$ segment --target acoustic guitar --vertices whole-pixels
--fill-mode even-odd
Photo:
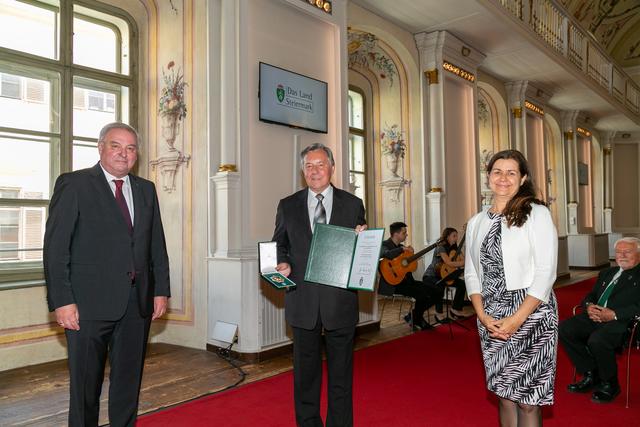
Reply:
[[[412,251],[403,251],[400,255],[393,259],[382,258],[379,265],[380,272],[385,281],[390,285],[396,286],[402,282],[406,274],[410,273],[416,270],[418,265],[417,260],[436,247],[438,243],[435,243],[414,254]]]
[[[461,258],[462,254],[462,250],[465,244],[466,232],[464,233],[459,245],[455,248],[457,249],[453,249],[448,253],[450,261],[457,261]],[[442,262],[440,264],[439,273],[442,280],[458,269],[458,267],[450,266]],[[451,280],[444,281],[446,285],[451,285],[455,282],[452,278]]]

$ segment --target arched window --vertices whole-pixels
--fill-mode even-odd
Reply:
[[[42,246],[47,207],[56,177],[61,173],[91,166],[98,161],[97,142],[98,132],[105,123],[121,121],[134,125],[136,92],[135,58],[137,54],[136,30],[130,17],[118,9],[94,2],[64,0],[30,1],[8,1],[0,0],[0,126],[0,204],[0,283],[42,284]]]
[[[348,95],[348,112],[349,134],[349,184],[351,192],[362,199],[365,205],[367,206],[366,162],[367,152],[366,147],[365,108],[365,101],[363,93],[355,88],[350,88]]]

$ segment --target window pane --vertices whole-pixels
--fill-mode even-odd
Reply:
[[[129,74],[129,28],[127,23],[120,18],[80,6],[74,5],[74,30],[73,41],[74,45],[73,56],[74,63],[102,70],[125,74]]]
[[[113,84],[79,77],[74,77],[74,84],[73,134],[77,137],[93,138],[97,139],[100,129],[106,124],[116,121],[128,122],[129,91],[128,87]]]
[[[362,199],[366,207],[366,200],[365,175],[360,173],[354,172],[350,172],[350,185],[351,193]]]
[[[45,207],[8,207],[5,205],[0,205],[0,270],[4,269],[15,268],[16,266],[15,262],[33,262],[42,260],[42,252],[46,213]]]
[[[58,2],[49,2],[55,6],[43,5],[38,5],[12,0],[0,0],[0,39],[0,46],[52,59],[58,59],[59,24]]]
[[[21,98],[21,81],[20,77],[4,73],[0,75],[0,96],[5,97],[19,99]]]
[[[0,100],[0,124],[5,127],[46,132],[59,132],[59,99],[51,95],[59,90],[59,76],[56,72],[48,76],[45,72],[41,72],[27,67],[19,67],[11,72],[7,71],[8,65],[0,62],[0,79],[1,83]]]
[[[361,94],[357,92],[349,90],[348,95],[350,99],[349,118],[349,126],[355,128],[360,129],[364,129],[364,109],[363,98]]]
[[[351,134],[349,135],[350,141],[349,147],[350,163],[350,170],[364,172],[365,168],[364,157],[364,137],[357,135]]]
[[[80,141],[74,141],[73,150],[73,170],[75,170],[92,167],[98,162],[99,156],[97,147],[97,143]]]
[[[48,199],[50,184],[50,156],[51,144],[49,139],[34,137],[2,134],[0,138],[0,153],[11,153],[11,155],[0,156],[0,187],[3,198],[32,199]]]

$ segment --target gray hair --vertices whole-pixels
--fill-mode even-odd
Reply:
[[[617,240],[614,245],[614,249],[619,243],[623,242],[633,244],[637,245],[636,246],[636,251],[640,253],[640,239],[636,237],[624,237],[622,238]]]
[[[134,137],[137,145],[139,145],[139,136],[137,130],[131,126],[127,124],[120,122],[111,122],[113,123],[106,124],[100,131],[98,139],[98,143],[105,143],[105,138],[109,131],[116,129],[120,129],[125,130],[132,134]]]
[[[304,170],[305,159],[307,154],[312,151],[323,150],[327,156],[331,164],[331,166],[335,166],[335,161],[331,149],[321,143],[315,143],[305,148],[300,154],[301,169]]]

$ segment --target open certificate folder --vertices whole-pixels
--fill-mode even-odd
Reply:
[[[277,242],[259,242],[259,265],[261,276],[267,281],[277,288],[287,288],[297,286],[294,282],[284,276],[276,270],[277,262]]]
[[[375,286],[375,282],[383,237],[385,229],[369,229],[357,234],[353,229],[324,224],[316,224],[314,230],[305,276],[306,281],[348,289],[355,289],[373,291]]]

